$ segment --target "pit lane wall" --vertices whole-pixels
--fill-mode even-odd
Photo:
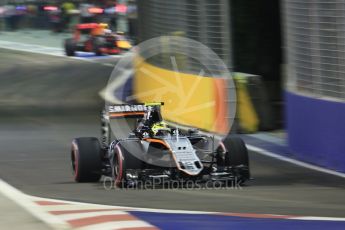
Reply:
[[[287,91],[285,92],[287,108],[286,111],[287,126],[289,147],[292,153],[301,160],[342,172],[345,172],[345,103],[315,98],[297,94],[293,92]]]

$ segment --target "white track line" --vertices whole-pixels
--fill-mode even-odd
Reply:
[[[283,161],[287,162],[303,167],[320,172],[329,174],[343,178],[345,178],[345,173],[338,172],[333,170],[327,169],[317,166],[307,163],[290,158],[282,156],[278,154],[276,154],[261,148],[246,144],[246,145],[249,151],[250,150],[256,152],[263,155],[267,156]]]
[[[57,49],[56,52],[48,52],[44,49],[48,49],[48,48],[52,49],[51,47],[39,48],[40,49],[28,48],[27,46],[27,49],[17,47],[9,46],[7,45],[10,45],[10,41],[8,44],[1,43],[3,42],[1,40],[0,43],[0,48],[2,48],[10,50],[22,51],[31,53],[42,54],[54,56],[60,57],[64,57],[65,56],[62,50],[61,51]],[[11,43],[15,43],[16,42],[11,42]],[[43,50],[45,50],[45,51],[41,51]],[[20,44],[19,42],[18,44]]]
[[[311,216],[308,216],[304,217],[291,217],[287,219],[300,220],[304,220],[321,221],[345,221],[345,218],[329,217],[317,217]]]
[[[111,206],[100,206],[96,204],[90,204],[84,203],[82,204],[74,204],[56,205],[51,205],[41,206],[43,210],[48,212],[55,211],[65,211],[78,210],[82,210],[95,209],[95,212],[97,209],[108,208],[110,209],[115,207]],[[127,208],[122,208],[125,209]]]
[[[95,210],[95,212],[78,213],[64,214],[58,215],[58,218],[60,218],[65,221],[75,220],[78,219],[91,217],[95,217],[105,215],[120,215],[118,216],[124,215],[128,215],[128,213],[123,211],[99,211]]]
[[[0,180],[0,193],[1,193],[16,204],[24,209],[32,215],[43,222],[46,223],[55,229],[70,229],[70,227],[67,223],[56,217],[40,209],[40,207],[34,203],[31,199],[23,193],[17,189],[13,187],[1,179]]]
[[[168,213],[177,214],[175,213],[188,214],[217,214],[217,212],[198,211],[182,210],[170,210],[164,209],[144,208],[134,207],[120,206],[106,205],[102,205],[90,203],[77,202],[73,201],[62,200],[47,198],[43,198],[31,196],[31,199],[38,201],[41,200],[56,202],[63,202],[67,204],[61,205],[52,205],[42,206],[43,209],[47,211],[59,211],[78,210],[82,210],[95,209],[95,211],[98,209],[116,209],[120,211],[140,211],[151,212]]]
[[[98,59],[79,57],[72,57],[66,56],[64,50],[61,48],[51,47],[32,44],[30,44],[0,40],[0,48],[11,50],[26,52],[54,56],[80,60],[88,62],[96,63],[109,67],[113,67],[116,65],[111,63],[107,63],[97,62]],[[121,55],[117,55],[115,56],[107,56],[107,58],[115,60],[120,58],[123,56]]]
[[[133,221],[115,221],[98,224],[90,225],[85,227],[77,228],[77,230],[96,230],[94,229],[100,230],[119,229],[134,228],[138,228],[138,229],[146,227],[150,227],[154,229],[155,227],[143,221],[137,220]]]
[[[111,67],[115,67],[115,64],[107,63],[102,63],[102,65]]]
[[[59,205],[61,210],[63,206],[67,207],[68,205],[72,205],[72,204],[76,205],[73,207],[79,207],[77,208],[85,207],[85,209],[88,209],[84,206],[87,204],[90,209],[90,206],[95,207],[93,208],[103,209],[110,208],[108,209],[114,208],[124,210],[130,210],[134,209],[134,208],[123,206],[104,205],[102,204],[89,203],[73,201],[62,200],[49,198],[45,198],[27,195],[28,196],[33,200],[36,201],[43,201],[41,200],[47,201],[67,203],[65,205]],[[65,209],[68,210],[70,210],[70,208]],[[58,209],[55,211],[59,211]],[[70,207],[72,207],[72,206],[68,206]],[[47,207],[49,206],[48,204]],[[78,205],[80,206],[75,206]]]

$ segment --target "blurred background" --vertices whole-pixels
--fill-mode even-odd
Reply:
[[[68,1],[50,0],[46,1],[26,0],[21,1],[3,0],[1,2],[1,29],[6,31],[12,31],[20,29],[44,29],[51,30],[54,32],[65,32],[69,30],[78,23],[99,22],[108,23],[113,30],[119,29],[119,30],[127,32],[135,28],[132,28],[132,19],[137,18],[136,13],[136,4],[132,1],[101,0],[87,1],[80,0]]]

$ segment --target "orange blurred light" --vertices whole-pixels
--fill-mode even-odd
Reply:
[[[89,13],[95,14],[99,14],[103,13],[104,10],[101,8],[96,7],[92,7],[88,9]]]

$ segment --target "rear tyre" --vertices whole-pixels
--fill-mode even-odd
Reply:
[[[65,52],[67,56],[75,56],[76,46],[76,44],[74,40],[72,39],[66,39],[65,42]]]
[[[243,182],[250,179],[249,160],[248,151],[243,140],[241,138],[228,136],[222,141],[221,141],[220,145],[217,150],[218,154],[218,158],[217,161],[219,165],[227,167],[232,167],[236,172],[240,178],[239,179]],[[223,156],[219,155],[223,154]]]
[[[77,138],[73,140],[72,145],[71,157],[73,174],[74,174],[74,178],[76,182],[96,182],[100,180],[101,174],[101,164],[102,166],[101,157],[101,153],[102,153],[100,144],[97,138],[89,137],[82,138]]]

